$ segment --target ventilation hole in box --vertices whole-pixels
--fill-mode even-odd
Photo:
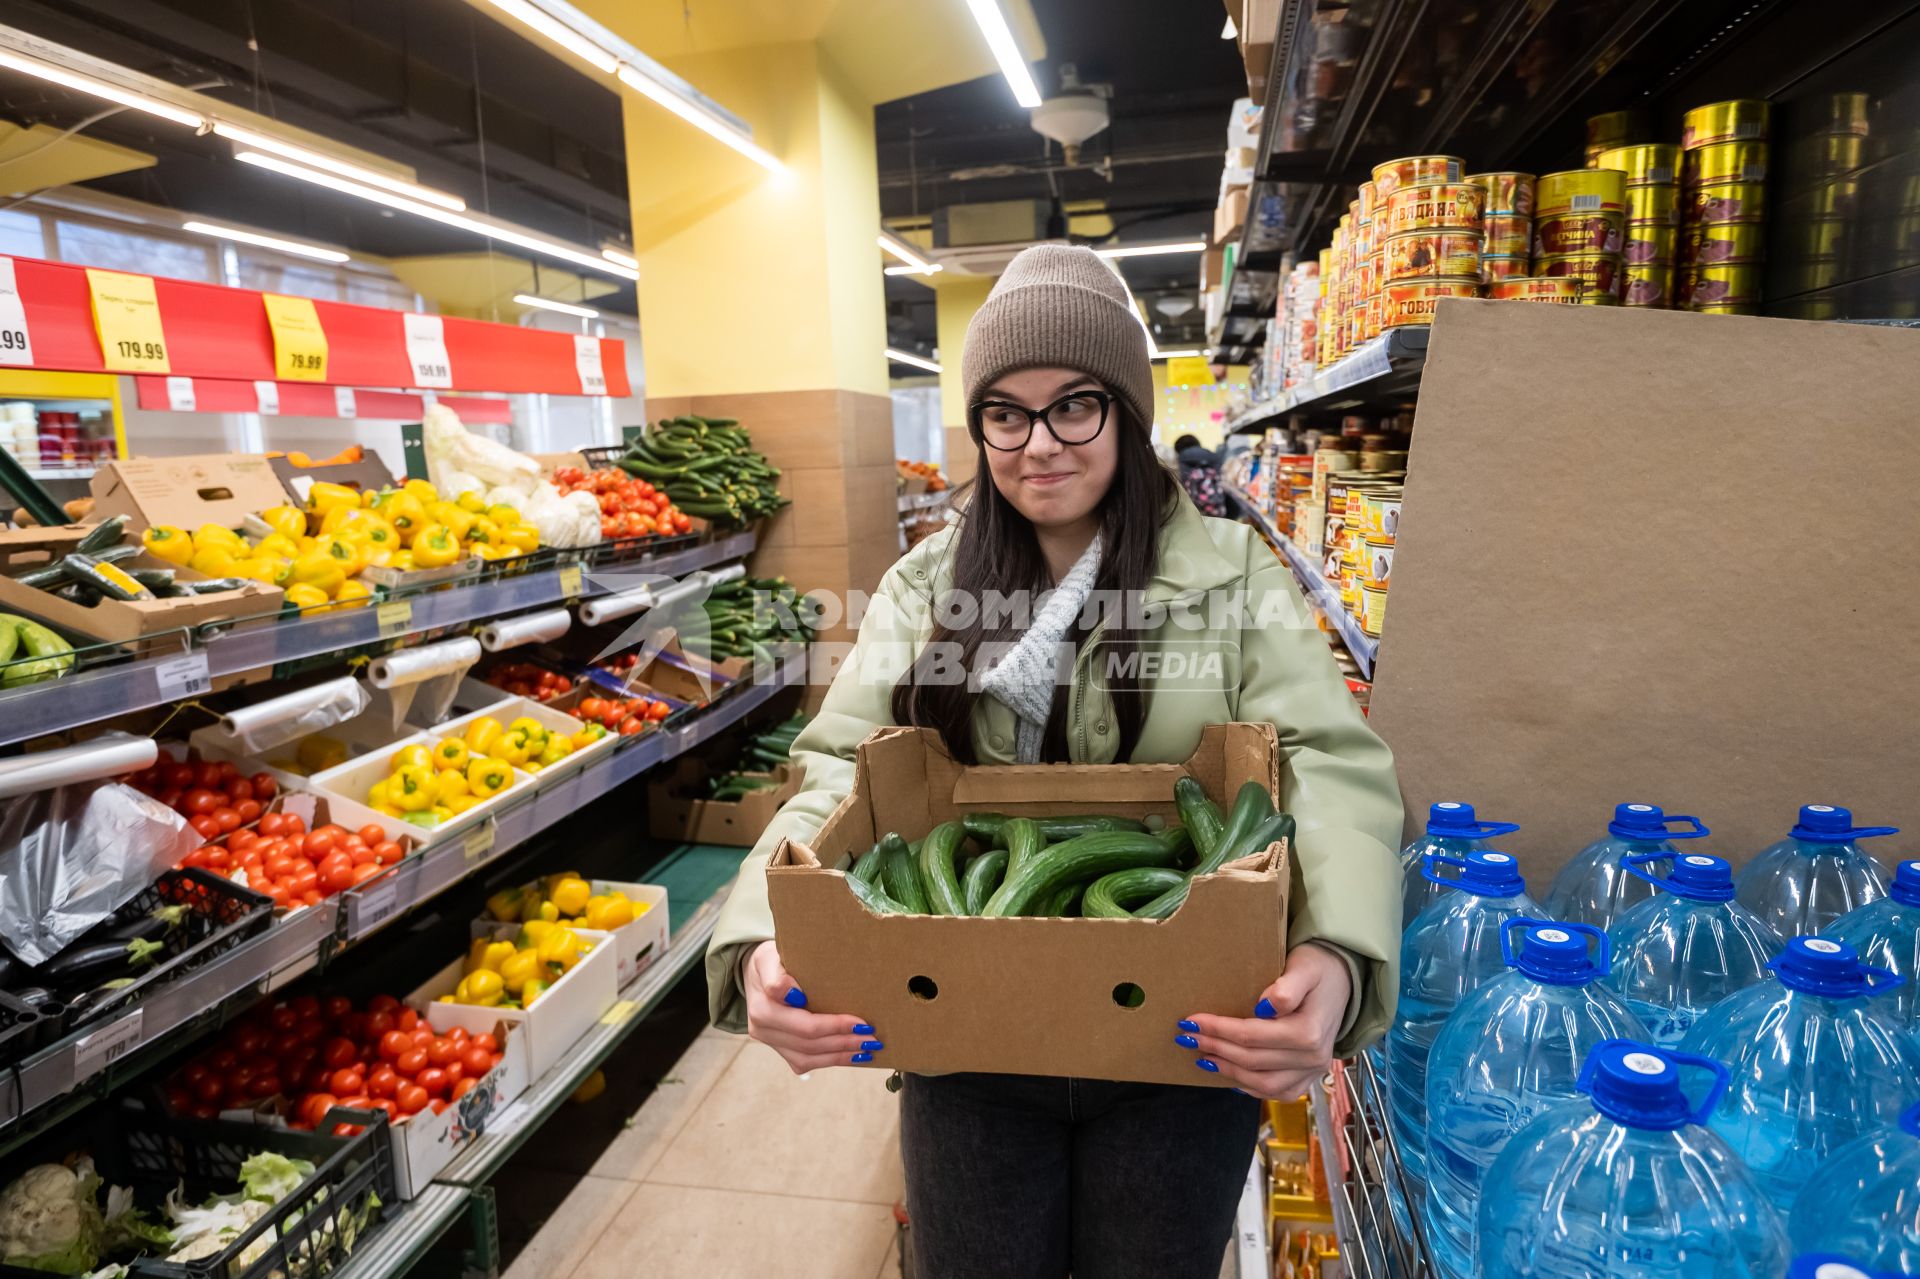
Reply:
[[[923,975],[917,975],[909,979],[908,986],[909,992],[915,997],[921,1000],[930,1001],[936,998],[939,992],[937,985],[931,978]]]
[[[1139,1008],[1145,1003],[1145,994],[1141,987],[1132,982],[1123,982],[1113,987],[1112,998],[1116,1004],[1125,1008]]]

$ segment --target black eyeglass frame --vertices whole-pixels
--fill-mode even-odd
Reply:
[[[975,438],[989,448],[1004,452],[1021,452],[1029,445],[1035,423],[1044,423],[1050,435],[1064,447],[1075,447],[1091,443],[1100,436],[1110,415],[1115,396],[1105,391],[1089,387],[1065,393],[1049,404],[1037,410],[1006,400],[985,400],[968,407],[969,422]],[[1048,415],[1066,401],[1089,398],[1099,402],[1101,413],[1099,424],[1091,435],[1082,440],[1066,440],[1054,428]],[[1028,422],[1027,431],[1017,445],[1005,446],[994,443],[986,437],[982,420],[983,412],[990,408],[1003,408],[1016,410],[1026,415]]]

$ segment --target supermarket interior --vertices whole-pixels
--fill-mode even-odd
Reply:
[[[1920,1269],[1920,140],[1920,0],[39,0],[5,0],[0,20],[0,1279],[708,1279],[1915,1279]]]

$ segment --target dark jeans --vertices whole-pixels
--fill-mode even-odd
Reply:
[[[905,1164],[909,1234],[917,1279],[1108,1279],[1217,1279],[1254,1146],[1259,1119],[1258,1101],[1229,1089],[1139,1084],[1013,1075],[961,1074],[933,1077],[906,1075],[901,1095],[901,1147]]]

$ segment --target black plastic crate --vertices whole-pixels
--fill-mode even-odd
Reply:
[[[160,939],[165,952],[128,985],[102,997],[77,1003],[64,1011],[59,1026],[63,1035],[81,1026],[116,1015],[151,993],[160,984],[173,981],[270,927],[273,911],[273,899],[206,870],[191,868],[165,872],[155,883],[120,907],[110,919],[126,920],[164,907],[183,904],[190,907],[182,924]]]
[[[0,1068],[16,1065],[41,1045],[46,1027],[45,1023],[58,1018],[44,1018],[32,1007],[4,991],[0,991]]]

